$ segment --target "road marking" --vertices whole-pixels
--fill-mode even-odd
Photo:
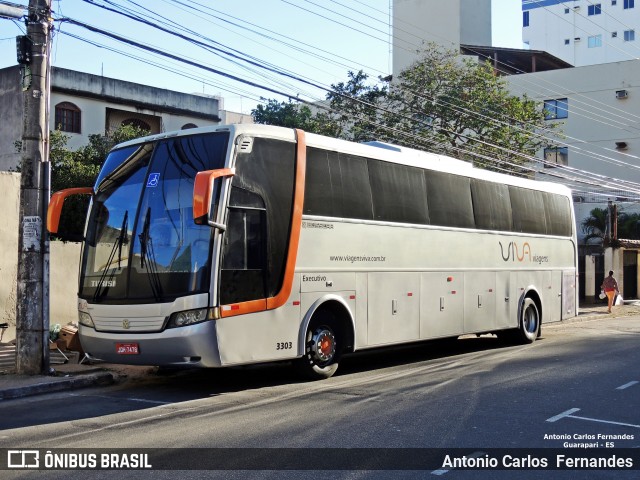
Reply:
[[[598,419],[586,417],[577,416],[571,415],[574,413],[581,410],[578,408],[573,408],[562,413],[556,416],[550,418],[545,421],[550,422],[554,422],[563,418],[571,418],[576,419],[596,422],[630,427],[635,428],[640,428],[640,425],[637,425],[619,422]]]
[[[164,405],[171,403],[172,402],[160,401],[150,400],[146,399],[132,398],[125,398],[125,400],[129,401],[147,403],[155,404]]]
[[[135,402],[150,403],[152,404],[165,405],[172,403],[173,402],[151,400],[147,399],[134,398],[130,397],[125,397],[123,398],[114,396],[91,394],[69,394],[69,396],[82,397],[90,397],[101,398],[111,400],[123,400]]]
[[[550,422],[556,422],[556,421],[568,416],[580,410],[579,408],[573,408],[553,417],[550,418],[545,421]]]
[[[623,390],[639,383],[638,381],[632,381],[625,384],[616,388],[618,390]]]
[[[436,470],[431,472],[432,475],[436,475],[438,476],[443,475],[449,472],[449,470],[445,469],[439,469],[441,470]]]

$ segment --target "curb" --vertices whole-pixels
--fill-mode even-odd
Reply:
[[[67,377],[62,377],[28,385],[0,389],[0,400],[13,399],[40,394],[58,392],[58,391],[78,389],[96,385],[108,385],[114,383],[114,377],[112,373],[108,372],[99,372],[95,373],[79,375]]]

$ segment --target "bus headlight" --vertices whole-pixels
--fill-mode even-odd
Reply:
[[[79,323],[83,325],[88,327],[95,328],[94,322],[93,321],[91,317],[88,313],[81,311],[79,311],[78,314],[79,319]]]
[[[172,314],[167,325],[167,328],[175,328],[187,326],[199,323],[208,320],[208,308],[203,309],[191,310],[187,311],[177,312]]]

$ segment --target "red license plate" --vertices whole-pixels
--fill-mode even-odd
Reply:
[[[116,343],[116,353],[122,355],[135,355],[139,354],[139,345],[136,343]]]

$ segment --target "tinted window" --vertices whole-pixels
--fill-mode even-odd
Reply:
[[[372,203],[366,159],[333,152],[310,148],[307,154],[307,163],[304,214],[314,215],[362,219],[372,219]]]
[[[548,235],[567,236],[572,236],[572,223],[569,199],[566,197],[549,193],[543,193]]]
[[[372,196],[371,187],[369,182],[368,163],[365,158],[340,154],[340,168],[339,172],[341,180],[342,193],[339,197],[336,207],[340,217],[353,218],[369,220],[373,219],[372,204]]]
[[[266,283],[267,297],[275,296],[280,291],[286,263],[293,205],[293,195],[295,175],[295,143],[263,138],[255,138],[251,152],[242,152],[237,155],[236,164],[236,174],[233,178],[232,185],[262,199],[266,210],[266,227],[267,258]],[[246,217],[255,224],[263,218]]]
[[[512,218],[511,205],[509,197],[509,190],[506,185],[493,183],[481,180],[471,179],[471,188],[475,221],[476,227],[480,229],[512,231]]]
[[[433,225],[466,228],[475,228],[473,208],[469,178],[455,175],[432,171],[426,171],[427,183],[427,192],[430,218]]]
[[[511,186],[509,188],[512,209],[513,227],[513,231],[517,232],[539,234],[546,234],[546,220],[544,204],[542,192]]]
[[[305,184],[304,211],[305,214],[324,216],[336,216],[334,205],[334,199],[336,195],[336,190],[332,182],[330,168],[330,164],[337,168],[338,156],[337,152],[332,152],[310,148],[307,153],[307,160]]]
[[[427,207],[424,175],[421,169],[379,161],[369,160],[369,170],[373,203],[374,219],[384,221],[423,224],[429,224],[429,216]]]

